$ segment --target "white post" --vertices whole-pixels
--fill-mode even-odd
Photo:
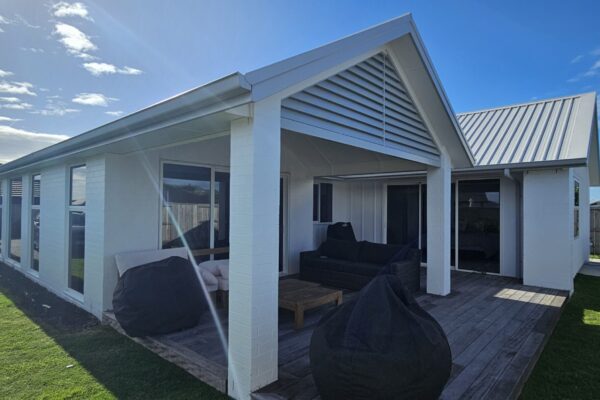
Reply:
[[[450,225],[451,209],[451,168],[448,156],[442,151],[440,168],[430,167],[427,172],[427,292],[431,294],[446,295],[450,293],[451,284],[450,269]]]
[[[278,379],[278,270],[280,147],[281,142],[280,121],[280,100],[266,100],[254,104],[253,117],[235,120],[231,124],[231,219],[230,244],[228,390],[230,396],[239,399],[249,399],[252,392]]]

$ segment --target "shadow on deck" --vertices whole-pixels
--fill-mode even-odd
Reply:
[[[452,271],[452,293],[444,297],[430,295],[423,292],[416,297],[420,305],[436,318],[448,336],[453,356],[452,375],[442,395],[442,399],[473,398],[511,399],[517,397],[535,364],[560,315],[568,293],[555,290],[525,286],[511,278]],[[223,392],[227,391],[227,356],[219,341],[215,326],[210,315],[206,316],[196,328],[172,334],[135,340],[166,359],[180,366],[196,377]],[[282,310],[279,315],[279,380],[255,393],[254,398],[317,399],[318,395],[310,370],[308,351],[312,331],[323,314],[334,306],[324,306],[305,313],[305,326],[299,330],[293,330],[293,314]],[[226,332],[228,324],[226,311],[221,309],[219,315]],[[107,313],[104,320],[120,330],[112,314]],[[424,269],[422,276],[422,286],[426,282]]]

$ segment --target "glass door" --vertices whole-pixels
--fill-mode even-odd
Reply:
[[[419,248],[420,212],[420,188],[418,184],[416,185],[391,185],[387,187],[387,244],[408,245],[413,248]]]
[[[496,179],[490,180],[459,181],[458,186],[458,269],[482,272],[500,273],[500,182]],[[452,246],[456,245],[453,240]]]

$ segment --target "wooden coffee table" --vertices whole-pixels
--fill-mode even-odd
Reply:
[[[285,309],[295,312],[295,329],[302,329],[304,322],[304,311],[318,307],[335,301],[337,305],[342,304],[343,299],[343,295],[341,290],[332,289],[320,286],[319,284],[295,279],[285,279],[280,281],[279,286],[279,307]]]

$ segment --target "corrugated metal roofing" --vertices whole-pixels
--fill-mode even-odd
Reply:
[[[459,114],[457,117],[468,145],[475,159],[476,166],[504,165],[579,159],[587,158],[596,97],[594,92],[585,94],[509,106]]]

